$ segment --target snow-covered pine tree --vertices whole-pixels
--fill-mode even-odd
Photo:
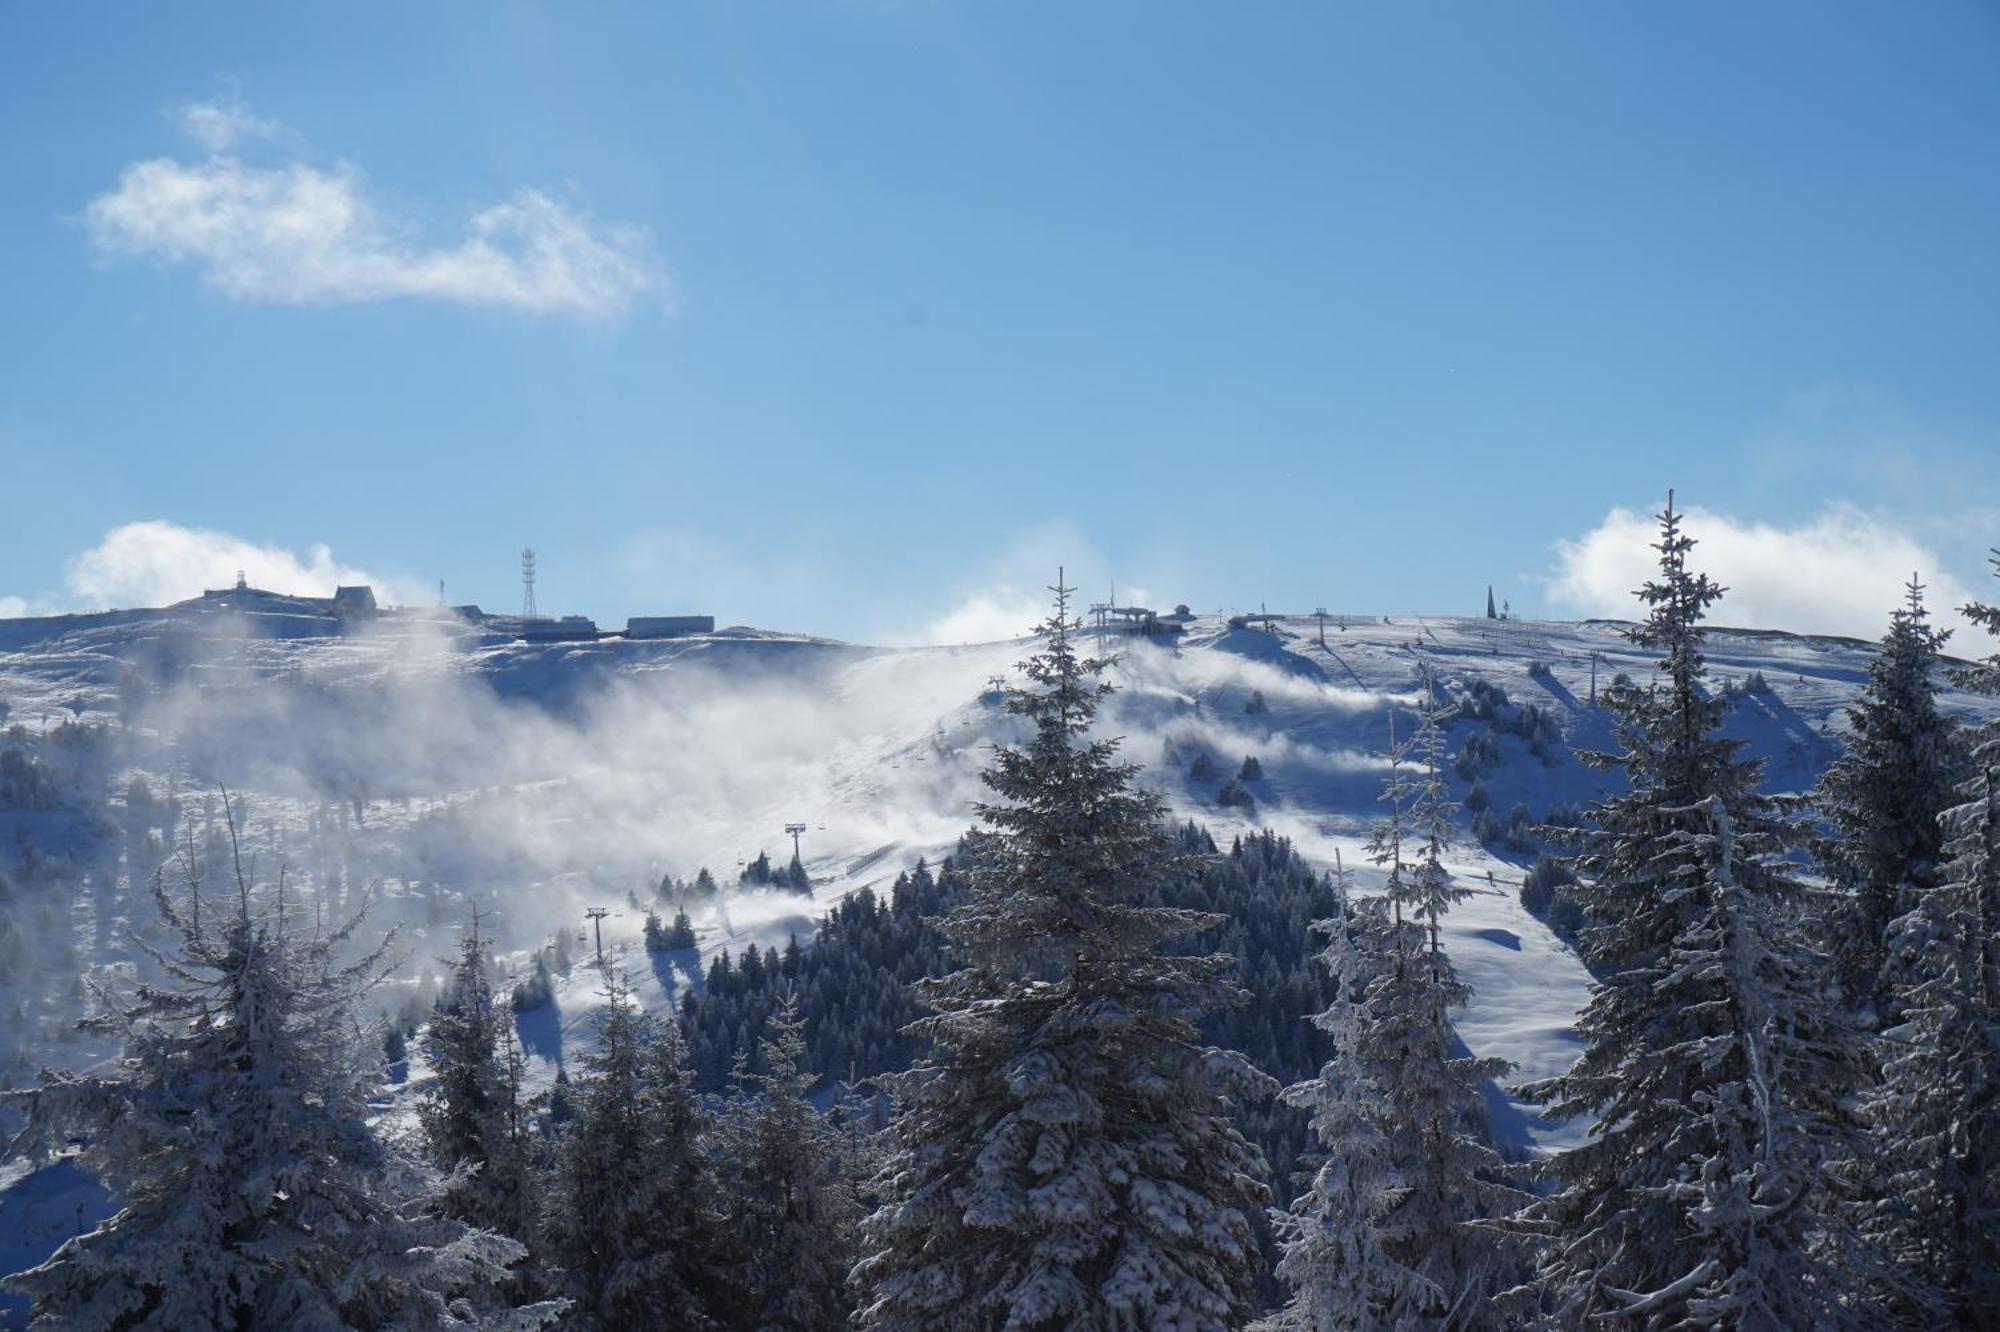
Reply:
[[[511,1028],[511,1017],[497,1008],[487,970],[486,947],[476,912],[461,942],[460,955],[430,1019],[424,1045],[434,1076],[418,1098],[418,1115],[428,1156],[449,1177],[443,1202],[446,1212],[467,1222],[530,1242],[532,1233],[527,1153],[521,1126],[519,1092],[500,1056],[502,1028]]]
[[[706,1119],[696,1098],[677,1026],[637,1007],[624,976],[608,968],[604,980],[605,1003],[593,1015],[595,1047],[581,1057],[584,1072],[568,1088],[573,1111],[557,1146],[550,1210],[544,1223],[548,1256],[576,1303],[575,1326],[596,1332],[702,1332],[719,1326],[710,1302],[736,1296],[724,1288],[710,1209],[712,1186],[699,1139]]]
[[[1284,1089],[1283,1100],[1309,1113],[1317,1160],[1308,1191],[1271,1217],[1282,1250],[1275,1273],[1292,1292],[1284,1308],[1257,1323],[1258,1332],[1378,1332],[1413,1325],[1434,1325],[1447,1302],[1444,1292],[1390,1255],[1383,1228],[1404,1192],[1384,1126],[1392,1120],[1390,1104],[1365,1067],[1361,1047],[1368,1016],[1363,998],[1374,966],[1356,937],[1369,926],[1349,903],[1349,874],[1336,867],[1337,914],[1315,924],[1330,940],[1319,956],[1339,986],[1332,1004],[1310,1019],[1333,1039],[1334,1053],[1316,1077]],[[1374,929],[1379,933],[1384,899],[1376,899]]]
[[[1921,585],[1914,574],[1907,587],[1907,604],[1894,612],[1857,702],[1849,710],[1851,729],[1845,751],[1830,765],[1815,796],[1833,834],[1822,843],[1819,856],[1833,885],[1849,897],[1844,910],[1829,913],[1832,938],[1846,983],[1855,999],[1865,1002],[1876,995],[1890,922],[1907,913],[1923,890],[1935,884],[1943,855],[1942,812],[1953,804],[1957,761],[1954,724],[1936,704],[1938,658],[1949,631],[1930,627]]]
[[[387,946],[347,959],[361,916],[336,929],[308,928],[288,916],[282,878],[271,900],[253,891],[237,865],[232,903],[196,922],[202,884],[190,857],[187,905],[175,902],[157,875],[153,895],[174,937],[173,951],[149,951],[167,979],[113,1005],[93,1026],[124,1035],[125,1051],[109,1073],[45,1072],[40,1088],[12,1095],[29,1117],[9,1153],[38,1155],[83,1143],[79,1159],[123,1205],[108,1221],[62,1245],[43,1265],[9,1279],[10,1288],[31,1298],[35,1327],[206,1332],[270,1327],[329,1329],[538,1328],[560,1316],[562,1302],[510,1309],[500,1291],[523,1252],[520,1243],[439,1214],[436,1177],[370,1131],[368,1098],[380,1070],[373,1039],[357,1039],[356,1004],[381,978]]]
[[[2000,1307],[2000,723],[1987,723],[1976,736],[1971,771],[1944,819],[1946,863],[1936,882],[1916,888],[1914,906],[1892,927],[1885,1004],[1901,1021],[1884,1033],[1882,1081],[1868,1099],[1885,1183],[1863,1225],[1898,1265],[1894,1294],[1912,1326],[1991,1327]],[[2000,695],[2000,653],[1960,677],[1965,686]],[[2000,607],[1975,604],[1963,608],[1967,617],[2000,634]]]
[[[1387,1252],[1444,1297],[1430,1315],[1459,1329],[1497,1326],[1494,1298],[1509,1278],[1501,1234],[1473,1223],[1506,1216],[1526,1199],[1503,1182],[1507,1167],[1480,1136],[1485,1122],[1481,1085],[1508,1072],[1506,1061],[1462,1055],[1448,1014],[1469,1000],[1471,987],[1459,980],[1443,948],[1441,919],[1465,895],[1443,864],[1454,809],[1445,786],[1443,722],[1451,713],[1438,707],[1430,674],[1426,671],[1416,733],[1409,745],[1392,745],[1392,765],[1383,796],[1392,813],[1373,841],[1377,860],[1391,867],[1376,928],[1370,935],[1377,955],[1363,999],[1364,1017],[1358,1037],[1361,1059],[1389,1108],[1382,1126],[1401,1189],[1380,1227]],[[1419,765],[1414,776],[1405,776],[1412,755]]]
[[[1638,591],[1650,614],[1630,636],[1663,655],[1656,689],[1621,681],[1604,693],[1623,753],[1597,759],[1624,771],[1629,788],[1595,807],[1595,827],[1577,832],[1582,951],[1600,979],[1577,1026],[1586,1048],[1569,1072],[1523,1090],[1557,1117],[1592,1116],[1591,1139],[1550,1163],[1561,1191],[1523,1211],[1523,1226],[1546,1237],[1541,1282],[1557,1327],[1585,1327],[1623,1318],[1630,1327],[1825,1328],[1865,1325],[1869,1314],[1854,1302],[1860,1278],[1826,1251],[1836,1226],[1822,1173],[1835,1142],[1835,1096],[1853,1082],[1860,1054],[1825,999],[1828,967],[1799,940],[1803,889],[1785,856],[1805,838],[1790,803],[1759,793],[1761,766],[1719,733],[1726,701],[1704,690],[1699,621],[1724,590],[1686,564],[1691,547],[1670,496],[1661,520],[1660,577]]]
[[[939,920],[961,968],[921,988],[934,1014],[908,1029],[931,1042],[931,1053],[893,1083],[898,1100],[890,1160],[878,1182],[884,1201],[864,1226],[864,1256],[856,1269],[863,1326],[888,1331],[1092,1332],[1159,1328],[1203,1332],[1239,1327],[1251,1316],[1258,1258],[1248,1210],[1266,1201],[1259,1157],[1229,1120],[1229,1098],[1269,1094],[1274,1084],[1237,1056],[1197,1044],[1200,1012],[1240,1000],[1225,956],[1165,956],[1159,946],[1218,923],[1213,915],[1141,904],[1175,868],[1161,804],[1116,757],[1116,741],[1087,736],[1108,686],[1098,678],[1105,663],[1079,658],[1068,613],[1070,589],[1059,580],[1039,651],[1023,665],[1030,684],[1006,701],[1034,730],[1026,744],[1000,748],[984,779],[999,799],[982,807],[971,899]]]
[[[761,1048],[766,1073],[754,1074],[741,1056],[735,1073],[736,1091],[718,1125],[716,1136],[720,1202],[727,1218],[729,1244],[738,1258],[738,1294],[722,1321],[745,1332],[812,1332],[846,1326],[853,1306],[846,1279],[855,1255],[855,1231],[861,1216],[848,1137],[808,1100],[817,1078],[802,1067],[806,1054],[804,1027],[794,1000],[790,996],[768,1021]]]

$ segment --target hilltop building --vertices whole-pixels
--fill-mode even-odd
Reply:
[[[371,586],[367,585],[337,586],[332,601],[333,613],[344,617],[371,616],[379,613],[379,608]]]
[[[594,641],[600,636],[595,622],[584,615],[565,615],[559,618],[538,617],[520,620],[519,637],[528,641]]]
[[[645,616],[628,618],[625,636],[629,639],[654,639],[673,638],[714,633],[715,617],[707,615],[678,615],[674,616]]]

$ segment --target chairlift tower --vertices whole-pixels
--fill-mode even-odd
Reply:
[[[609,909],[604,907],[588,907],[585,914],[592,921],[595,931],[597,962],[601,970],[605,964],[602,943],[601,922],[609,913]]]
[[[521,565],[524,594],[522,619],[529,620],[538,618],[535,594],[536,566],[536,553],[530,545],[521,550]]]
[[[785,832],[791,836],[794,842],[794,859],[802,861],[800,847],[800,838],[803,832],[807,830],[808,824],[801,822],[790,822],[785,825]]]
[[[1327,613],[1324,607],[1316,607],[1313,613],[1318,623],[1318,640],[1321,647],[1326,647],[1326,641],[1324,631]]]

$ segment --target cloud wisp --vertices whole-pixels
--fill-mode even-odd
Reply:
[[[231,586],[240,570],[251,585],[275,592],[327,596],[337,584],[373,583],[381,593],[384,585],[366,571],[337,561],[326,544],[314,544],[302,556],[282,547],[262,545],[228,533],[154,520],[124,524],[111,530],[97,545],[71,559],[65,569],[65,587],[70,604],[91,609],[161,606],[199,594],[204,589]]]
[[[995,555],[983,561],[971,586],[962,586],[949,609],[908,630],[887,635],[888,640],[899,645],[961,645],[1019,640],[1049,615],[1050,587],[1059,569],[1073,592],[1072,613],[1084,616],[1087,606],[1114,595],[1121,605],[1150,605],[1151,595],[1146,588],[1118,578],[1112,563],[1077,524],[1067,519],[1049,519],[1016,532]]]
[[[470,217],[464,236],[448,244],[426,244],[412,238],[412,228],[377,205],[360,168],[345,160],[324,168],[299,160],[256,166],[234,154],[247,141],[285,139],[283,127],[233,102],[191,104],[180,111],[181,126],[207,153],[197,160],[156,157],[126,166],[112,189],[88,202],[83,219],[94,247],[106,257],[136,257],[194,266],[208,286],[235,300],[288,305],[357,304],[409,298],[593,320],[616,320],[645,295],[665,295],[665,278],[651,256],[644,231],[629,225],[604,225],[539,190],[525,188]]]
[[[1956,608],[1973,599],[1973,590],[1947,570],[1943,558],[1916,537],[1850,504],[1835,504],[1802,524],[1791,526],[1740,520],[1698,507],[1685,509],[1685,531],[1698,542],[1692,562],[1729,589],[1715,616],[1720,624],[1875,639],[1885,630],[1890,612],[1903,601],[1903,585],[1915,572],[1927,586],[1927,603],[1937,624],[1955,630],[1949,650],[1959,653],[1991,651],[1992,642],[1958,616]],[[1655,517],[1621,507],[1612,509],[1598,525],[1574,540],[1560,540],[1549,586],[1552,601],[1560,608],[1585,615],[1632,619],[1640,613],[1632,591],[1657,573]]]
[[[258,116],[238,98],[231,96],[210,101],[188,103],[177,108],[176,117],[181,128],[211,154],[227,153],[241,143],[254,140],[275,140],[285,136],[285,126],[274,120]]]

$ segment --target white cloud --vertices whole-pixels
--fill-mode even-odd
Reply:
[[[997,586],[970,595],[951,611],[933,621],[917,636],[918,641],[935,644],[985,643],[1021,638],[1030,633],[1035,625],[1048,616],[1050,603],[1047,596],[1035,596],[1021,589],[1008,586]]]
[[[433,247],[412,241],[409,227],[387,216],[372,202],[360,168],[342,161],[327,169],[296,161],[274,166],[251,166],[228,151],[248,137],[274,138],[282,128],[236,104],[200,103],[183,110],[183,125],[209,152],[201,161],[154,158],[125,167],[114,189],[91,200],[84,213],[89,234],[101,253],[196,265],[208,285],[235,299],[285,304],[361,303],[408,297],[520,310],[529,314],[616,318],[647,292],[664,292],[665,283],[640,230],[629,226],[602,226],[538,190],[526,189],[470,218],[463,240]]]
[[[25,599],[14,596],[0,596],[0,619],[20,618],[26,616],[30,613],[29,603]]]
[[[327,545],[315,544],[302,557],[285,548],[261,545],[230,534],[155,520],[124,524],[110,531],[99,544],[70,560],[64,574],[71,605],[90,609],[161,606],[196,595],[206,589],[231,586],[240,570],[252,586],[275,592],[328,597],[338,584],[372,584],[382,600],[392,599],[383,583],[365,571],[336,561]],[[5,599],[0,599],[0,614],[4,614]]]
[[[183,130],[212,154],[223,154],[242,142],[257,139],[275,139],[283,136],[284,128],[279,122],[254,115],[244,103],[234,96],[216,101],[187,103],[177,108],[177,117]]]
[[[956,603],[950,610],[915,627],[889,633],[887,639],[898,644],[958,644],[1005,641],[1024,636],[1049,616],[1053,603],[1050,589],[1059,569],[1072,590],[1071,614],[1087,618],[1087,607],[1115,592],[1119,604],[1150,604],[1146,589],[1118,579],[1111,563],[1078,526],[1069,520],[1053,519],[1022,528],[955,588]]]
[[[1992,641],[1964,622],[1955,609],[1973,598],[1971,589],[1945,568],[1943,559],[1917,538],[1850,504],[1834,504],[1803,524],[1788,527],[1739,520],[1701,508],[1688,508],[1684,531],[1698,542],[1691,563],[1729,589],[1713,614],[1718,624],[1875,638],[1885,630],[1889,614],[1903,599],[1903,585],[1913,572],[1921,576],[1935,623],[1955,630],[1949,649],[1957,653],[1990,651]],[[1657,573],[1656,519],[1616,507],[1594,528],[1577,539],[1560,541],[1549,593],[1558,606],[1587,615],[1636,620],[1641,608],[1632,591]]]

